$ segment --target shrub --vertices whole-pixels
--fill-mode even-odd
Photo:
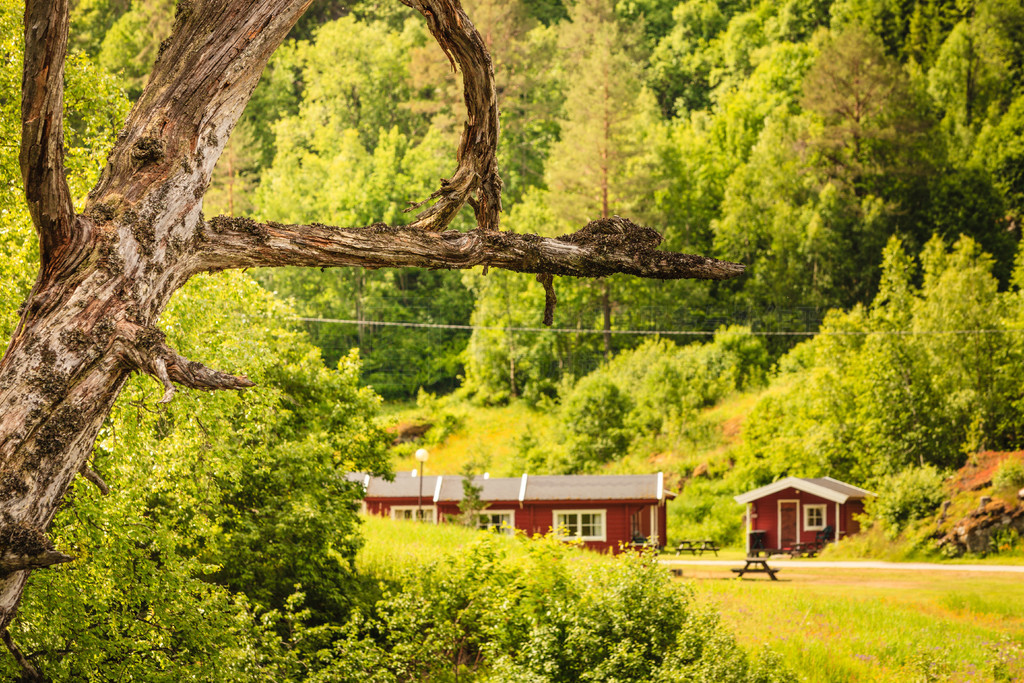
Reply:
[[[615,383],[600,375],[594,374],[582,379],[571,393],[565,404],[563,413],[570,447],[570,461],[560,468],[567,472],[587,471],[624,455],[631,441],[631,435],[625,424],[626,417],[632,408],[632,402]]]
[[[1024,462],[1011,458],[1007,458],[1002,461],[993,477],[992,485],[996,489],[1017,489],[1024,488]]]
[[[881,480],[878,487],[878,497],[868,502],[868,512],[882,523],[889,538],[893,539],[912,522],[934,513],[946,496],[943,485],[943,476],[933,465],[919,468],[911,468],[886,477]]]
[[[325,664],[314,678],[318,682],[364,681],[366,672],[373,670],[373,681],[522,681],[544,683],[587,681],[632,682],[698,680],[731,682],[796,680],[769,652],[752,663],[713,611],[695,605],[690,587],[673,582],[651,553],[625,553],[611,560],[584,554],[550,536],[531,539],[516,537],[525,552],[512,554],[509,540],[486,535],[466,547],[451,552],[404,579],[400,589],[386,594],[368,614],[357,614],[331,652],[322,652]]]

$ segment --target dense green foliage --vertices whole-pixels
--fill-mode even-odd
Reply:
[[[102,432],[92,463],[113,487],[109,498],[79,480],[50,533],[78,562],[34,575],[12,633],[53,680],[225,681],[590,680],[771,680],[774,659],[751,663],[718,624],[641,555],[583,568],[559,545],[543,540],[516,556],[491,538],[409,575],[356,571],[359,490],[343,476],[349,470],[387,472],[386,437],[376,420],[377,392],[396,399],[463,386],[458,398],[494,405],[519,397],[563,423],[550,443],[521,433],[515,467],[532,473],[663,470],[682,494],[669,511],[676,533],[737,542],[741,519],[729,496],[787,475],[834,476],[881,492],[870,512],[894,535],[941,503],[941,477],[976,450],[1024,447],[1024,256],[1017,255],[1024,199],[1024,9],[1016,0],[886,2],[882,0],[507,0],[466,0],[497,65],[506,230],[561,236],[602,215],[629,215],[664,232],[666,246],[747,263],[746,276],[726,283],[557,280],[559,334],[539,331],[545,295],[532,276],[501,272],[286,270],[198,278],[178,295],[161,324],[185,355],[252,376],[261,388],[238,395],[181,394],[169,408],[153,407],[160,388],[148,378],[132,378]],[[403,222],[407,203],[425,198],[451,170],[463,109],[458,81],[417,16],[399,3],[317,1],[272,60],[215,173],[205,212],[343,225]],[[172,22],[171,0],[80,0],[75,5],[65,101],[69,181],[76,200],[83,199]],[[16,146],[0,147],[0,337],[8,339],[35,272],[36,248],[20,194]],[[18,139],[21,3],[0,0],[0,131],[7,142]],[[737,445],[720,444],[708,412],[740,394],[760,392]],[[439,443],[458,428],[457,412],[447,412],[427,438]],[[473,329],[376,327],[375,321],[477,326]],[[638,335],[631,331],[702,331],[706,338]],[[296,316],[359,321],[353,324],[288,321]],[[1017,486],[1019,471],[999,472],[999,486]],[[777,332],[818,332],[799,345]],[[0,676],[14,677],[13,663],[4,659]],[[454,227],[473,226],[467,211]],[[703,463],[686,455],[713,452]]]
[[[1000,465],[993,477],[992,484],[993,488],[998,489],[1006,488],[1017,489],[1024,488],[1024,463],[1019,460],[1009,459],[1005,459]]]
[[[914,256],[935,233],[951,242],[967,234],[995,259],[993,273],[1005,285],[1023,212],[1021,73],[1024,55],[1019,38],[1024,12],[1014,1],[884,3],[877,0],[831,0],[786,3],[714,0],[620,2],[584,0],[575,3],[473,0],[466,5],[494,54],[503,137],[498,156],[506,184],[506,227],[560,235],[606,213],[634,216],[665,232],[666,244],[748,264],[744,278],[724,284],[559,281],[558,326],[585,329],[715,328],[725,319],[767,330],[789,327],[769,311],[866,305],[878,291],[882,247],[895,235]],[[458,86],[419,20],[406,10],[363,1],[347,6],[326,0],[316,3],[271,64],[216,174],[208,209],[282,220],[362,224],[401,221],[405,203],[424,197],[449,170],[462,107]],[[364,378],[389,397],[412,397],[419,387],[450,391],[459,376],[486,401],[553,396],[559,378],[584,376],[615,352],[639,344],[637,335],[564,335],[484,329],[467,332],[309,321],[308,328],[330,364],[357,346],[364,357]],[[527,276],[406,272],[402,274],[333,271],[260,273],[260,282],[294,302],[299,314],[314,318],[509,327],[540,327],[540,288]],[[173,11],[169,2],[89,0],[76,7],[76,41],[135,92]],[[775,356],[786,349],[786,338],[772,338],[768,346]]]
[[[879,0],[745,1],[471,0],[465,4],[494,55],[503,138],[498,157],[505,182],[505,227],[555,236],[578,228],[588,219],[611,214],[631,215],[663,231],[668,246],[747,263],[747,275],[727,283],[642,283],[615,277],[596,283],[559,280],[558,326],[586,330],[699,328],[711,332],[725,322],[748,324],[756,331],[793,330],[791,311],[865,305],[878,294],[883,247],[896,236],[913,258],[936,234],[949,243],[967,235],[994,259],[992,274],[1006,286],[1024,212],[1024,89],[1023,9],[1014,0],[890,3]],[[207,209],[279,220],[359,224],[402,221],[406,202],[421,199],[450,171],[463,108],[457,81],[418,18],[401,6],[320,0],[270,65],[215,175]],[[306,325],[330,365],[357,346],[364,358],[364,378],[389,397],[413,397],[419,387],[448,391],[459,381],[487,402],[555,395],[560,378],[584,376],[616,352],[639,345],[638,335],[556,335],[527,331],[402,328],[309,321]],[[258,273],[259,280],[310,318],[539,328],[543,297],[533,278],[514,274],[370,273],[335,270]],[[168,25],[173,3],[157,0],[83,0],[75,10],[75,42],[135,93]],[[777,358],[792,339],[772,336],[767,347]],[[816,328],[821,314],[811,312],[796,331]]]
[[[889,539],[894,538],[911,522],[933,515],[947,494],[943,486],[943,477],[933,465],[920,468],[910,469],[882,478],[877,487],[878,498],[867,501],[869,514],[880,521]]]
[[[1007,292],[998,292],[992,261],[970,238],[961,239],[951,248],[935,237],[921,256],[921,285],[913,284],[916,265],[896,240],[887,247],[880,290],[872,305],[830,314],[821,335],[794,350],[780,362],[778,382],[786,388],[760,402],[745,430],[746,447],[767,476],[825,474],[862,483],[913,466],[959,467],[967,454],[981,449],[1010,450],[1021,447],[1024,436],[1021,407],[1023,395],[1017,378],[1024,361],[1024,346],[1018,333],[1024,320],[1021,294],[1016,284]],[[1023,272],[1017,270],[1013,282],[1018,282]]]
[[[717,615],[695,604],[691,591],[673,583],[651,555],[622,554],[613,561],[584,561],[578,551],[550,537],[531,539],[483,535],[457,552],[448,552],[400,579],[393,579],[371,614],[357,614],[345,629],[345,635],[325,657],[329,664],[314,680],[332,681],[501,681],[572,682],[581,681],[781,681],[795,678],[768,651],[752,662],[723,629]],[[388,576],[389,564],[379,567]]]
[[[566,388],[561,404],[561,417],[564,422],[567,447],[564,457],[549,463],[554,470],[566,472],[591,471],[650,441],[676,446],[691,437],[699,427],[699,411],[736,392],[759,387],[764,383],[769,359],[762,338],[750,335],[749,330],[734,327],[720,330],[711,343],[679,347],[665,340],[649,341],[630,351],[623,351],[609,363]]]
[[[33,575],[12,633],[55,681],[113,680],[117,671],[129,679],[151,681],[251,680],[286,648],[276,629],[280,614],[297,605],[305,606],[304,624],[345,619],[360,594],[352,562],[360,544],[357,515],[361,489],[344,478],[353,469],[386,471],[386,434],[372,422],[378,398],[358,384],[358,360],[349,356],[336,371],[328,370],[303,335],[275,322],[289,312],[243,274],[198,278],[177,296],[163,319],[169,341],[189,355],[228,369],[246,369],[261,387],[246,394],[181,392],[168,408],[154,408],[162,389],[148,377],[134,377],[124,390],[95,448],[93,463],[112,489],[106,498],[84,479],[77,480],[68,506],[57,517],[50,532],[58,546],[80,558],[66,567]],[[304,596],[292,597],[301,583]]]

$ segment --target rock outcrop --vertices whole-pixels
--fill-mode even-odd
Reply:
[[[949,532],[939,539],[938,545],[952,555],[959,556],[966,552],[984,554],[991,551],[993,538],[998,532],[1009,529],[1016,530],[1019,535],[1024,537],[1024,505],[1012,506],[1000,500],[993,501],[986,496],[981,500],[985,501],[979,508],[954,524]]]

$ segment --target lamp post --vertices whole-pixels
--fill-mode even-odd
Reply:
[[[423,473],[423,467],[429,456],[427,449],[420,448],[415,453],[415,457],[419,464],[419,491],[417,513],[417,521],[422,521],[422,507]]]

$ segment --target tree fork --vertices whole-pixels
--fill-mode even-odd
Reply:
[[[598,277],[618,272],[656,278],[729,278],[741,273],[744,267],[698,256],[657,251],[660,235],[623,219],[596,220],[574,234],[556,240],[498,231],[501,183],[495,163],[498,117],[491,62],[482,40],[456,0],[402,0],[422,14],[442,50],[462,69],[468,117],[456,156],[456,171],[431,198],[436,202],[410,225],[336,228],[202,218],[202,200],[215,165],[272,52],[280,44],[311,0],[179,0],[172,33],[166,40],[141,97],[133,107],[82,214],[76,215],[63,171],[63,72],[68,36],[68,0],[26,0],[21,165],[29,209],[40,240],[41,268],[12,340],[0,361],[0,631],[9,627],[31,569],[69,560],[44,535],[73,479],[84,472],[99,429],[131,371],[152,375],[164,390],[161,400],[171,400],[176,385],[204,390],[243,389],[253,385],[246,378],[216,371],[184,358],[168,346],[156,323],[174,292],[198,272],[262,265],[465,268],[481,265],[539,274],[549,294],[546,306],[554,309],[552,275]],[[466,202],[476,211],[478,228],[465,234],[445,229]]]

